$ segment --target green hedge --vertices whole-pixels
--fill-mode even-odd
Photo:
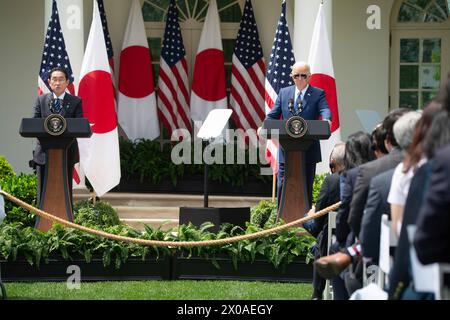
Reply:
[[[204,164],[184,164],[176,165],[171,161],[172,144],[164,144],[161,150],[160,141],[154,141],[143,139],[133,142],[120,138],[121,173],[124,180],[136,179],[141,182],[146,181],[150,181],[155,184],[159,184],[163,181],[171,181],[172,185],[176,186],[178,182],[188,175],[203,175],[204,171]],[[251,177],[255,178],[262,183],[270,184],[272,180],[272,176],[260,175],[260,170],[261,166],[257,164],[213,164],[209,166],[209,174],[208,178],[212,181],[223,183],[227,183],[239,187],[245,185]],[[245,152],[245,159],[249,159],[248,149]],[[190,148],[192,153],[191,158],[193,160],[194,147]]]

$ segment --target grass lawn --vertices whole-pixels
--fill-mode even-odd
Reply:
[[[5,283],[8,299],[35,300],[39,299],[60,300],[69,300],[73,299],[86,300],[170,300],[252,300],[308,300],[312,292],[312,284],[306,284],[262,282],[232,281],[185,281],[146,281],[104,282],[82,282],[80,289],[69,290],[65,282],[16,283]]]

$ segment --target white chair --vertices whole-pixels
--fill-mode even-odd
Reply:
[[[450,273],[450,263],[435,263],[424,265],[418,260],[414,244],[414,237],[417,227],[414,225],[408,225],[407,228],[408,238],[410,246],[410,258],[414,282],[414,287],[417,292],[429,292],[434,293],[436,300],[446,300],[450,299],[449,289],[444,287],[444,274]]]
[[[397,246],[398,239],[392,227],[391,226],[391,222],[388,215],[384,214],[383,213],[381,221],[379,253],[379,265],[377,279],[376,283],[380,286],[380,288],[384,289],[387,281],[387,276],[393,263],[393,260],[390,254],[390,249]]]
[[[336,226],[336,218],[337,212],[335,211],[331,211],[328,215],[328,228],[327,249],[327,255],[331,254],[330,253],[330,247],[333,242],[333,240],[335,237],[333,231],[335,230]],[[326,282],[324,294],[324,298],[325,300],[329,300],[333,299],[333,296],[331,282],[328,278]]]

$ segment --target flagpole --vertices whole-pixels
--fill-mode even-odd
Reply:
[[[273,178],[272,191],[272,202],[275,202],[276,194],[276,174],[273,174]]]

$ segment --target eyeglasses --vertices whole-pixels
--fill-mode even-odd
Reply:
[[[68,80],[65,78],[51,78],[50,81],[53,82],[58,82],[63,83],[61,82],[65,82]]]
[[[295,79],[298,79],[300,76],[302,79],[306,79],[308,76],[308,74],[294,74],[291,76]]]

